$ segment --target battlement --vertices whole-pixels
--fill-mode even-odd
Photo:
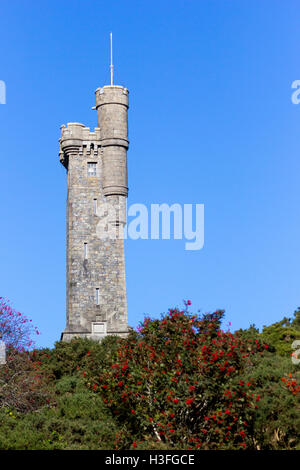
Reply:
[[[87,127],[83,124],[74,122],[70,123],[67,123],[67,127],[64,125],[61,126],[61,142],[68,140],[74,140],[89,141],[100,140],[100,128],[96,127],[92,133],[89,127]]]
[[[82,123],[68,123],[67,126],[63,125],[61,127],[61,137],[59,140],[59,155],[60,161],[66,168],[68,164],[68,152],[75,150],[75,151],[80,152],[80,150],[83,146],[87,147],[88,153],[92,143],[98,143],[98,146],[100,146],[100,128],[96,127],[92,133],[89,127],[84,126]]]
[[[129,93],[128,89],[121,86],[104,86],[104,87],[96,89],[95,93],[96,95],[96,109],[103,105],[111,105],[109,104],[118,105],[122,105],[126,107],[126,110],[129,106],[129,101],[128,97]]]
[[[114,91],[118,91],[117,92],[121,90],[123,94],[127,95],[129,94],[129,90],[125,87],[124,87],[117,85],[106,85],[102,87],[98,87],[95,92],[97,94],[103,94],[106,90],[114,92]]]

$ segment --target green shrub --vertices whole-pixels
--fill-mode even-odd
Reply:
[[[107,337],[100,343],[84,339],[74,339],[70,343],[56,342],[54,349],[42,349],[24,353],[10,349],[8,363],[0,368],[0,449],[141,449],[154,450],[199,448],[204,449],[300,449],[300,375],[299,366],[291,364],[289,343],[299,332],[299,309],[295,314],[295,320],[286,319],[259,332],[253,324],[249,329],[233,333],[221,331],[222,311],[200,317],[174,309],[159,320],[145,319],[137,332],[131,331],[128,338]]]
[[[41,409],[38,413],[30,412],[25,414],[17,413],[9,409],[2,409],[0,415],[0,449],[113,449],[115,439],[118,429],[113,419],[103,403],[102,399],[89,392],[86,388],[79,384],[77,379],[73,380],[68,377],[67,380],[62,379],[59,384],[59,396],[55,407]]]

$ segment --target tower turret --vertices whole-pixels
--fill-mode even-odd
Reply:
[[[127,178],[127,150],[129,145],[128,138],[128,123],[127,119],[128,101],[128,90],[120,86],[105,86],[96,90],[96,106],[98,118],[98,126],[100,129],[100,140],[103,151],[103,192],[105,196],[119,195],[127,197],[128,193]]]

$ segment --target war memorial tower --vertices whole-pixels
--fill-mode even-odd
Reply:
[[[124,251],[124,242],[121,229],[126,222],[126,198],[128,194],[127,176],[128,124],[127,120],[128,100],[128,89],[113,84],[112,48],[111,46],[111,85],[96,89],[96,105],[98,124],[93,132],[81,123],[71,123],[61,126],[61,137],[59,141],[59,157],[67,172],[67,243],[66,290],[67,299],[66,306],[66,327],[60,339],[68,341],[75,337],[84,337],[100,340],[107,335],[126,336],[128,331]],[[116,237],[105,236],[105,223],[115,228]]]

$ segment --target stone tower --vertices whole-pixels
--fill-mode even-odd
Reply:
[[[96,106],[98,118],[98,125],[93,132],[81,123],[69,123],[61,128],[60,148],[59,152],[60,160],[67,170],[67,302],[66,327],[62,334],[61,340],[68,341],[74,337],[86,337],[98,340],[108,335],[126,336],[128,331],[124,252],[124,243],[122,235],[122,227],[126,223],[127,169],[128,129],[127,121],[128,99],[128,89],[112,85],[96,89]]]

